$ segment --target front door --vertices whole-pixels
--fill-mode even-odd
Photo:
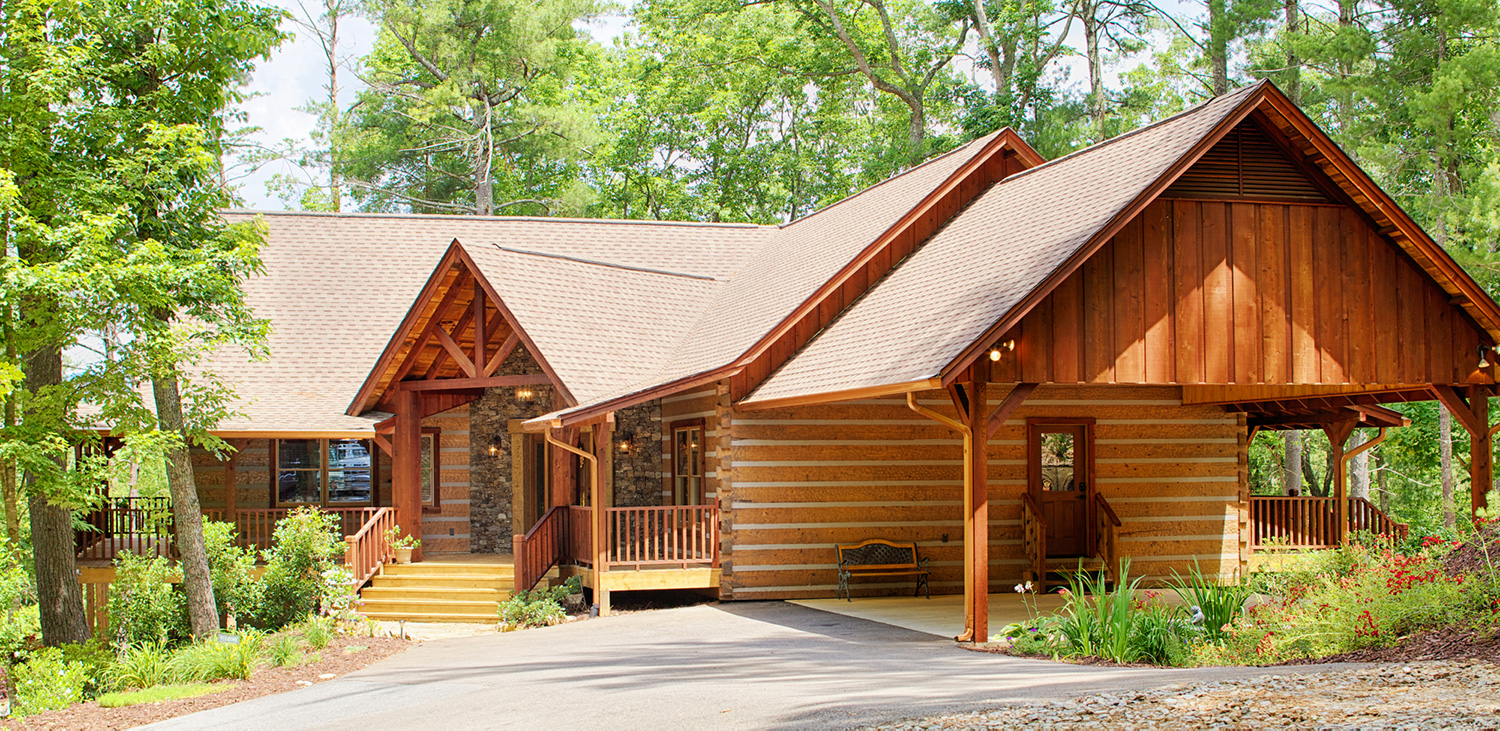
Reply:
[[[1029,465],[1030,489],[1038,504],[1047,527],[1046,546],[1048,558],[1088,556],[1088,519],[1091,484],[1091,425],[1082,423],[1056,424],[1038,422],[1029,425]]]

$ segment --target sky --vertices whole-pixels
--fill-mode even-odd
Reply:
[[[249,85],[250,99],[240,106],[249,125],[258,129],[250,137],[253,144],[266,148],[279,148],[287,139],[306,144],[316,121],[314,115],[297,110],[311,100],[324,98],[325,59],[321,48],[313,34],[289,21],[282,27],[295,35],[256,68]],[[278,174],[304,177],[309,174],[291,161],[266,163],[253,171],[240,165],[231,171],[232,180],[247,208],[263,210],[281,210],[290,207],[277,196],[267,191],[266,183]],[[374,24],[357,15],[342,21],[339,53],[347,69],[355,68],[359,58],[371,51],[376,35]],[[616,12],[579,25],[602,44],[610,44],[629,29],[629,18]],[[360,89],[355,75],[347,70],[341,74],[342,85],[341,102],[350,104]],[[1195,0],[1167,0],[1159,5],[1170,13],[1192,16],[1198,6]],[[1086,76],[1081,58],[1067,60],[1069,77],[1075,81]],[[297,0],[272,0],[298,18],[306,17]],[[309,7],[316,14],[317,0],[310,0]],[[1082,38],[1070,39],[1070,45],[1080,46]],[[1082,36],[1076,27],[1072,36]],[[965,60],[961,58],[954,62],[962,66]]]

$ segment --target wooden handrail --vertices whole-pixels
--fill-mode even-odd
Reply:
[[[1094,495],[1097,508],[1108,518],[1112,525],[1117,527],[1122,526],[1122,522],[1102,494],[1096,493]]]
[[[570,511],[567,506],[552,506],[515,544],[515,589],[520,590],[529,590],[552,568],[560,563],[563,555]]]
[[[353,586],[357,589],[377,573],[390,558],[392,553],[387,532],[396,526],[396,514],[394,508],[379,508],[373,510],[366,521],[354,534],[346,537],[345,564],[353,576]]]
[[[1022,518],[1023,550],[1031,564],[1029,571],[1035,584],[1035,588],[1038,593],[1046,593],[1046,524],[1038,502],[1030,493],[1022,493],[1023,514]]]
[[[1119,518],[1102,494],[1095,493],[1096,543],[1095,551],[1107,575],[1116,582],[1120,581],[1118,550],[1118,529],[1122,524]]]
[[[1341,540],[1339,504],[1337,498],[1314,496],[1250,496],[1251,550],[1295,549],[1323,549],[1338,546]],[[1346,502],[1350,530],[1364,530],[1383,535],[1404,536],[1409,527],[1392,519],[1366,498],[1351,498]]]

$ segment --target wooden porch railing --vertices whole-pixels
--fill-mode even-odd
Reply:
[[[120,553],[127,551],[139,556],[158,556],[170,558],[176,556],[173,544],[174,523],[168,498],[126,497],[122,498],[106,498],[100,507],[86,516],[83,520],[91,529],[75,531],[75,545],[78,551],[77,558],[87,560],[112,560]]]
[[[253,545],[260,549],[269,548],[273,543],[275,524],[290,512],[292,508],[263,508],[245,509],[237,509],[232,521],[235,525],[238,544],[242,547]],[[334,514],[339,518],[339,534],[346,537],[356,534],[382,508],[370,507],[352,508],[322,508],[323,512]],[[218,521],[226,520],[221,509],[204,510],[205,517]]]
[[[356,589],[361,586],[379,571],[382,565],[391,558],[392,552],[386,533],[390,529],[396,527],[396,511],[392,508],[376,508],[370,515],[369,519],[352,535],[346,535],[345,563],[353,575],[353,585]]]
[[[588,506],[568,506],[565,535],[563,546],[565,559],[579,566],[591,566],[593,562],[593,554],[591,540],[590,520],[593,512]]]
[[[1111,580],[1119,582],[1118,528],[1123,524],[1102,494],[1095,493],[1095,519],[1096,541],[1095,554],[1102,562],[1104,571]]]
[[[1022,493],[1022,532],[1023,552],[1029,562],[1029,566],[1024,575],[1026,579],[1035,582],[1035,590],[1039,593],[1046,593],[1046,524],[1036,499],[1029,493]]]
[[[1408,524],[1397,522],[1366,498],[1351,498],[1349,515],[1351,531],[1366,531],[1374,534],[1391,536],[1400,539],[1406,538],[1410,532]]]
[[[606,515],[608,534],[606,545],[608,565],[637,567],[667,565],[702,565],[717,566],[719,558],[719,511],[716,505],[633,507],[608,508]]]
[[[1336,547],[1341,541],[1337,499],[1330,497],[1304,496],[1251,496],[1250,501],[1252,550],[1299,549],[1322,549]],[[1350,502],[1350,529],[1400,537],[1406,536],[1407,526],[1393,520],[1367,499],[1354,497]]]
[[[513,547],[514,554],[515,588],[519,590],[529,590],[552,568],[560,563],[567,552],[567,538],[570,531],[569,519],[571,511],[568,506],[553,506]],[[586,523],[580,527],[587,529]]]

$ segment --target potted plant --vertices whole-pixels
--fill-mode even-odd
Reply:
[[[395,562],[399,564],[406,564],[411,562],[412,551],[421,545],[421,540],[412,535],[401,536],[401,526],[397,525],[385,531],[385,538],[394,551],[395,555]]]

